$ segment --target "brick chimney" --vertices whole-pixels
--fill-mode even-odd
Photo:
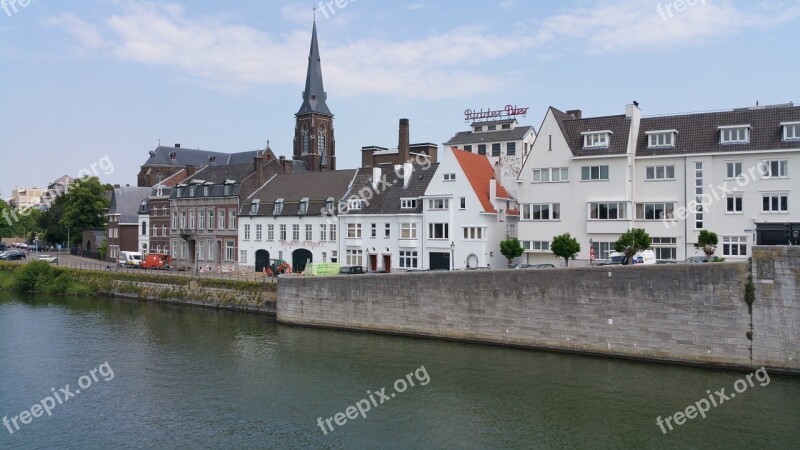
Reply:
[[[398,163],[400,164],[404,163],[410,159],[410,152],[409,129],[409,119],[405,118],[401,118],[399,121],[399,128],[398,151]]]
[[[570,110],[566,111],[566,114],[571,116],[575,119],[581,119],[582,117],[582,111],[578,109],[574,109],[576,110]]]
[[[195,174],[196,170],[195,166],[193,165],[187,165],[185,169],[187,178],[192,176]]]
[[[256,155],[253,162],[254,166],[254,172],[256,176],[256,183],[259,188],[264,182],[264,173],[263,154],[257,150]]]

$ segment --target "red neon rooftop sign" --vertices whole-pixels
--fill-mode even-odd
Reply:
[[[464,111],[466,121],[486,120],[508,118],[519,116],[526,116],[529,107],[523,107],[519,108],[514,105],[506,105],[504,109],[500,110],[482,109],[478,110],[468,109]]]

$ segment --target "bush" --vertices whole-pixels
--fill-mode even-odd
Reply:
[[[17,272],[13,285],[14,289],[21,292],[37,292],[44,291],[44,287],[54,279],[53,269],[49,262],[42,261],[33,261],[26,264]]]

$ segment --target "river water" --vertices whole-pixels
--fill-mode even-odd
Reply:
[[[0,413],[9,423],[0,427],[0,448],[631,448],[800,448],[800,378],[762,372],[734,398],[736,380],[746,378],[747,373],[695,368],[449,342],[284,326],[267,317],[106,298],[71,298],[23,297],[0,293]],[[701,403],[723,387],[727,400],[679,426],[673,420],[663,433],[656,420]]]

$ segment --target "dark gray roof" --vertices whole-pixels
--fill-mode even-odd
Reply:
[[[250,207],[253,200],[258,200],[260,205],[256,216],[269,216],[273,215],[274,204],[277,199],[283,199],[283,209],[280,216],[287,216],[298,215],[300,201],[306,197],[310,203],[306,215],[319,215],[328,198],[333,198],[336,204],[343,198],[356,174],[356,169],[304,173],[278,174],[252,195],[244,202],[240,211],[241,215],[250,215]]]
[[[642,118],[637,144],[637,156],[669,155],[674,154],[678,155],[713,152],[726,152],[757,151],[796,148],[800,147],[798,142],[783,142],[783,131],[779,123],[786,122],[800,121],[800,106],[783,105],[775,107],[746,108],[728,111],[678,115]],[[730,125],[750,125],[750,142],[741,144],[720,144],[720,133],[717,127]],[[657,148],[648,148],[647,131],[678,130],[675,147]]]
[[[185,166],[190,165],[199,166],[211,164],[211,158],[215,157],[214,164],[221,165],[236,164],[251,161],[256,156],[257,150],[236,153],[232,154],[220,152],[163,146],[159,146],[153,151],[151,151],[148,160],[143,164],[150,166]],[[174,159],[170,156],[174,154]]]
[[[306,161],[302,160],[294,160],[293,158],[292,163],[292,172],[295,173],[300,173],[309,172],[309,167]]]
[[[377,193],[372,188],[372,182],[373,168],[363,168],[359,169],[352,186],[345,196],[347,198],[354,196],[361,198],[359,191],[365,188],[372,192],[372,197],[361,210],[350,211],[349,214],[397,214],[422,213],[422,202],[418,200],[416,209],[401,209],[400,198],[418,198],[424,196],[428,186],[437,170],[439,163],[433,163],[427,170],[423,170],[423,165],[415,165],[408,187],[404,188],[403,179],[398,176],[393,165],[384,164],[379,166],[381,170],[381,177],[389,186],[380,185]]]
[[[152,188],[148,187],[129,187],[115,187],[112,192],[111,197],[111,201],[108,213],[110,215],[119,215],[119,223],[138,223],[138,213],[141,202],[149,196]]]
[[[510,118],[506,119],[501,119],[485,121],[475,121],[470,124],[471,127],[486,125],[493,125],[504,124],[509,123],[509,124],[514,122],[517,120],[514,118]]]
[[[316,23],[314,22],[312,30],[312,37],[309,55],[305,88],[302,96],[303,102],[297,114],[317,113],[332,116],[332,115],[326,103],[327,94],[324,90],[323,83],[319,50],[317,40]]]
[[[492,142],[515,141],[523,139],[526,134],[533,128],[530,126],[517,126],[516,128],[507,130],[486,131],[478,132],[467,131],[459,132],[449,140],[442,145],[451,146],[469,144],[476,144]]]
[[[248,163],[229,165],[223,165],[207,166],[197,172],[193,175],[181,181],[180,185],[191,184],[192,180],[197,181],[201,180],[205,183],[214,184],[223,184],[228,180],[233,180],[238,183],[254,172],[254,168],[252,160]]]
[[[624,115],[606,116],[576,119],[552,107],[551,109],[574,156],[593,156],[625,154],[627,149],[629,131],[631,120]],[[592,131],[604,131],[611,130],[610,146],[606,148],[600,148],[584,149],[584,137],[581,133]]]

